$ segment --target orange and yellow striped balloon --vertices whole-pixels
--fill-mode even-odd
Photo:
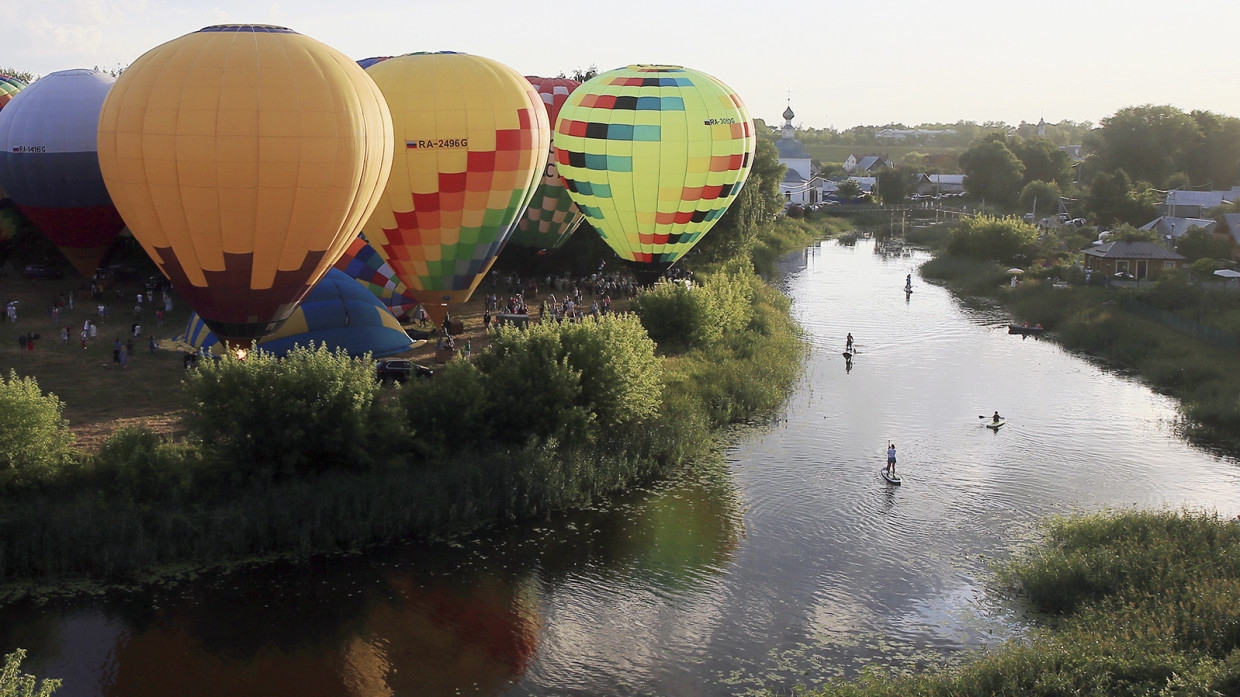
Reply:
[[[275,332],[353,240],[374,209],[391,168],[392,134],[390,115],[381,93],[356,63],[335,49],[285,28],[262,25],[223,25],[204,28],[150,50],[125,70],[106,98],[98,127],[99,162],[110,194],[133,234],[179,292],[220,338],[246,342]]]

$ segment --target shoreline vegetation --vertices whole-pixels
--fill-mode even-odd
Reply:
[[[508,327],[488,331],[469,361],[457,359],[437,368],[435,377],[389,388],[376,383],[372,362],[322,350],[299,350],[281,361],[254,352],[243,362],[228,356],[175,376],[184,385],[157,385],[178,395],[173,416],[153,412],[155,427],[133,415],[86,451],[75,446],[64,418],[65,403],[26,371],[0,376],[0,411],[24,424],[0,435],[23,452],[0,463],[0,602],[130,584],[220,564],[355,550],[405,537],[443,538],[504,520],[525,519],[579,507],[710,457],[727,425],[762,418],[782,403],[798,376],[806,347],[784,296],[758,276],[747,256],[699,271],[693,285],[667,282],[643,291],[615,313],[577,323],[534,322],[525,330]],[[752,255],[769,275],[780,256],[823,237],[832,224],[785,221],[754,242]],[[67,387],[73,374],[52,380]]]

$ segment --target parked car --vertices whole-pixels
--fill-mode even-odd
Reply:
[[[59,279],[63,277],[63,272],[59,269],[46,264],[26,264],[23,270],[23,276],[30,279]]]
[[[154,275],[149,277],[148,277],[144,283],[144,290],[151,293],[154,293],[171,286],[170,282],[163,275]]]
[[[405,383],[411,376],[422,377],[432,377],[435,372],[431,368],[417,364],[405,359],[383,359],[376,362],[376,379],[384,384]]]
[[[131,280],[137,278],[140,272],[136,265],[127,263],[118,263],[109,265],[100,269],[96,273],[96,277],[104,279],[121,280]]]

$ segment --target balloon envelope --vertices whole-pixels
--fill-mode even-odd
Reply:
[[[395,129],[395,163],[380,205],[362,231],[439,325],[449,305],[467,301],[507,240],[516,219],[529,203],[549,145],[550,133],[546,115],[532,86],[517,72],[494,60],[465,54],[439,53],[401,56],[377,63],[367,70],[387,100]]]
[[[530,204],[518,221],[511,237],[510,244],[525,247],[550,250],[558,248],[566,242],[581,221],[582,214],[573,202],[558,172],[555,161],[553,149],[549,149],[542,176]],[[555,124],[561,107],[570,95],[581,83],[567,78],[547,78],[527,76],[527,80],[535,87],[547,111],[549,123]]]
[[[17,78],[0,74],[0,110],[4,107],[18,91],[27,86],[27,83]]]
[[[332,269],[310,292],[279,330],[258,343],[259,348],[282,357],[296,345],[310,347],[325,343],[330,350],[342,349],[354,356],[361,356],[369,352],[377,357],[399,353],[410,349],[414,344],[399,323],[376,297],[354,279],[338,269]],[[219,351],[219,340],[197,314],[192,314],[186,328],[185,341],[197,348]]]
[[[148,51],[124,71],[105,103],[99,122],[100,163],[117,205],[134,235],[180,293],[218,335],[245,343],[274,332],[344,251],[373,209],[391,166],[391,118],[381,94],[357,64],[333,48],[285,28],[260,25],[225,25],[203,28]]]
[[[414,298],[392,269],[364,237],[359,236],[350,245],[334,266],[356,280],[378,297],[397,319],[404,318],[415,310],[419,301]]]
[[[684,255],[715,224],[735,198],[748,175],[756,143],[752,121],[740,98],[730,88],[707,74],[677,66],[635,65],[602,73],[584,83],[567,98],[555,127],[554,140],[557,166],[572,197],[588,221],[623,259],[666,267]]]
[[[0,113],[0,184],[34,226],[55,243],[83,276],[91,276],[124,225],[111,199],[101,174],[95,134],[101,108],[115,79],[96,70],[68,70],[51,73],[15,93]]]

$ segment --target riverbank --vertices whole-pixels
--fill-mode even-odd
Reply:
[[[1044,326],[1045,337],[1108,367],[1139,378],[1155,390],[1178,400],[1182,406],[1181,432],[1194,443],[1235,457],[1240,456],[1240,405],[1234,398],[1240,391],[1240,355],[1151,319],[1151,313],[1136,310],[1146,306],[1174,314],[1174,308],[1186,308],[1196,321],[1207,325],[1216,318],[1226,326],[1240,301],[1236,293],[1195,289],[1181,277],[1167,276],[1163,281],[1138,288],[1107,288],[1079,283],[1058,283],[1029,274],[1016,288],[1011,287],[1010,276],[1002,265],[940,254],[920,268],[922,276],[941,282],[960,295],[988,298],[1011,309],[1013,322]]]
[[[857,681],[832,683],[803,693],[817,697],[948,697],[988,697],[992,695],[1240,695],[1240,606],[1234,601],[1240,586],[1240,524],[1210,514],[1113,511],[1048,521],[1042,542],[995,570],[1009,591],[1026,599],[1047,629],[1024,641],[1010,642],[956,669],[892,676],[875,673]]]
[[[689,297],[706,303],[689,312],[728,317],[724,333],[695,333],[688,344],[659,358],[661,378],[644,388],[659,406],[657,412],[607,416],[605,407],[615,408],[619,393],[578,381],[572,372],[549,371],[523,392],[486,384],[489,379],[521,379],[522,371],[567,363],[591,380],[606,379],[606,351],[616,347],[604,337],[643,331],[638,321],[547,325],[546,330],[508,333],[506,359],[488,357],[480,337],[472,363],[455,359],[432,379],[392,389],[378,389],[367,367],[338,366],[356,381],[362,419],[351,433],[383,432],[354,438],[287,439],[280,429],[321,428],[294,415],[318,402],[296,403],[292,397],[316,391],[293,389],[286,400],[221,409],[211,406],[214,420],[243,419],[248,423],[209,432],[223,434],[256,428],[252,415],[263,414],[262,438],[230,441],[202,430],[202,416],[186,405],[195,439],[172,438],[143,427],[119,430],[93,454],[49,480],[7,497],[0,509],[0,574],[12,598],[40,587],[127,582],[185,564],[205,565],[276,556],[348,551],[409,536],[430,537],[454,534],[498,521],[544,515],[581,506],[683,467],[711,451],[714,433],[731,422],[750,420],[778,406],[797,377],[803,345],[785,298],[744,270],[703,277]],[[549,342],[578,342],[577,354],[526,364],[525,351],[542,352]],[[316,369],[295,371],[318,386],[337,381],[313,372],[332,369],[327,359],[311,358]],[[236,444],[277,458],[252,462],[234,457]],[[564,389],[598,393],[594,401],[553,398]],[[301,453],[269,446],[283,442],[331,450]],[[645,310],[654,314],[680,311],[673,296],[672,304]],[[372,442],[364,462],[346,453]],[[485,400],[472,406],[460,400],[468,394]],[[238,398],[270,391],[242,389]],[[340,412],[338,426],[357,417]]]

